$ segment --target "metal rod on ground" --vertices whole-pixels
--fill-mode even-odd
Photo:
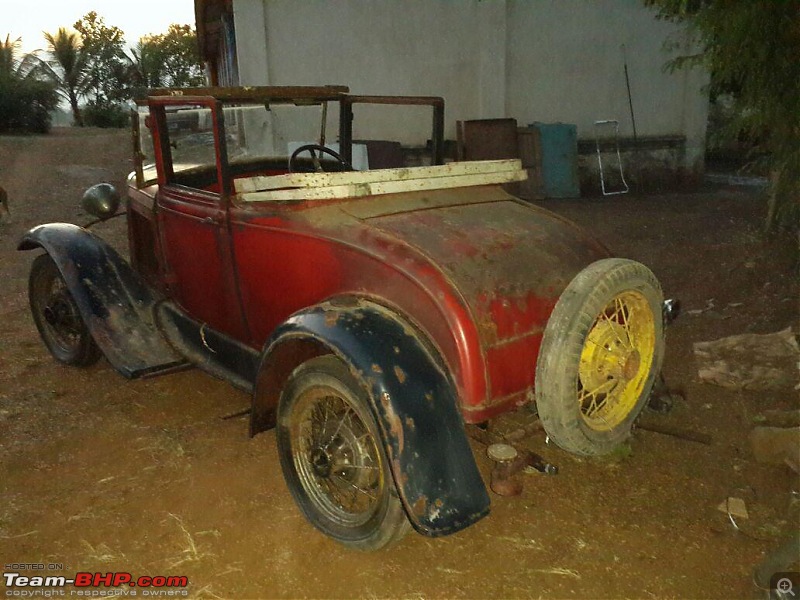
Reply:
[[[709,435],[677,427],[659,423],[647,422],[640,421],[635,425],[639,429],[657,433],[685,440],[708,445],[712,444],[712,439]]]

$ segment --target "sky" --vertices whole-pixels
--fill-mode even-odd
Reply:
[[[194,25],[194,0],[0,0],[0,38],[4,41],[8,33],[12,40],[22,37],[22,51],[27,52],[47,47],[41,32],[55,33],[59,27],[70,27],[84,15],[93,10],[103,17],[107,26],[116,26],[124,31],[127,44],[133,47],[144,34],[164,33],[171,23]]]

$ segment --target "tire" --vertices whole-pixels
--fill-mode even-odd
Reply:
[[[64,364],[73,366],[84,367],[94,364],[100,357],[101,353],[90,333],[70,292],[56,264],[47,253],[34,258],[29,277],[29,302],[32,315],[36,326],[44,343],[55,359]]]
[[[663,320],[661,314],[663,298],[659,283],[651,271],[640,263],[625,259],[611,258],[594,262],[576,276],[561,295],[546,326],[537,364],[535,385],[537,410],[547,435],[561,448],[579,455],[602,455],[612,451],[629,436],[631,426],[646,402],[660,370],[664,352]]]
[[[282,470],[288,487],[296,503],[310,523],[325,534],[348,547],[365,551],[374,551],[400,540],[409,530],[410,526],[396,490],[376,422],[371,411],[367,393],[350,372],[344,362],[331,354],[309,360],[294,370],[283,390],[278,408],[277,444]]]

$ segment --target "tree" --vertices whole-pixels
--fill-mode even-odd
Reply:
[[[140,94],[147,88],[162,87],[182,87],[203,85],[205,79],[199,56],[196,33],[190,25],[171,24],[166,33],[149,35],[142,37],[133,52],[134,79],[137,85],[136,92]]]
[[[11,41],[10,35],[7,35],[5,41],[0,44],[0,80],[8,79],[18,72],[19,68],[19,62],[16,57],[16,52],[21,43],[21,38],[17,38],[15,41]]]
[[[711,94],[728,93],[732,97],[737,116],[730,130],[732,134],[746,135],[767,153],[772,174],[767,225],[768,230],[782,224],[798,230],[800,208],[800,84],[800,0],[644,0],[645,4],[657,8],[660,18],[687,24],[696,37],[700,50],[697,54],[678,57],[669,64],[672,69],[703,65],[711,71]]]
[[[5,41],[0,43],[0,80],[8,81],[13,80],[23,80],[34,76],[37,63],[35,55],[31,54],[23,55],[21,59],[17,56],[21,43],[21,38],[12,41],[7,34]]]
[[[150,42],[148,37],[140,39],[136,47],[131,50],[132,58],[130,59],[131,65],[131,83],[134,90],[134,97],[139,95],[148,88],[163,87],[163,74],[162,63],[158,49],[155,45]]]
[[[88,66],[88,88],[89,106],[98,109],[114,109],[126,96],[126,83],[124,79],[126,57],[124,51],[125,40],[123,31],[115,26],[108,27],[103,19],[95,11],[91,11],[73,25],[81,37],[83,51],[86,55]]]
[[[57,97],[53,84],[41,80],[38,68],[39,61],[35,54],[18,55],[21,39],[12,41],[7,35],[5,41],[0,43],[0,132],[18,131],[46,133],[50,126],[50,112],[57,107]]]
[[[45,71],[54,82],[61,96],[69,102],[72,111],[74,124],[83,127],[83,121],[78,102],[80,97],[86,93],[90,83],[90,65],[88,61],[88,55],[82,47],[78,33],[70,33],[64,28],[59,28],[55,35],[45,32],[44,36],[48,44],[48,51],[52,59],[45,64]]]

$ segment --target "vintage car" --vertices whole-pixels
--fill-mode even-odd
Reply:
[[[64,223],[43,224],[26,233],[18,249],[44,249],[32,264],[29,289],[32,314],[43,341],[57,361],[83,367],[104,356],[118,372],[132,379],[195,366],[251,393],[250,435],[275,427],[282,470],[294,500],[313,526],[345,545],[364,550],[378,549],[400,538],[410,528],[432,537],[462,530],[488,513],[490,500],[465,431],[465,424],[482,424],[507,411],[534,406],[549,438],[564,450],[584,455],[606,454],[624,440],[659,375],[664,349],[663,297],[657,278],[641,263],[613,257],[603,245],[569,221],[508,194],[504,187],[527,176],[517,160],[450,162],[443,161],[444,104],[441,98],[354,96],[344,87],[212,88],[152,91],[134,115],[135,172],[129,177],[126,210],[131,264],[86,228]],[[354,170],[354,106],[375,111],[395,104],[433,114],[427,161],[416,167],[387,164]],[[117,214],[118,198],[109,184],[89,188],[83,206],[101,219]],[[326,131],[338,125],[338,143],[326,145]]]

